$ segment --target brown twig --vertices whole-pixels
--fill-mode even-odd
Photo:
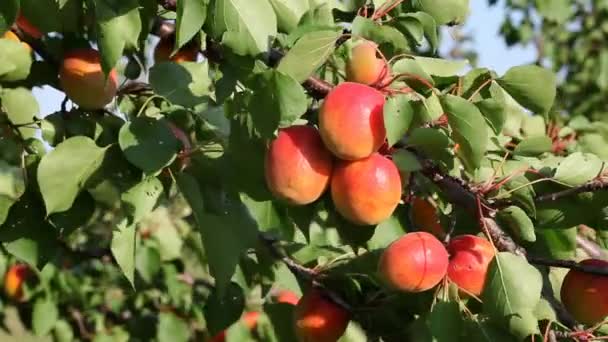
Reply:
[[[533,264],[552,267],[565,268],[591,274],[603,276],[608,276],[608,267],[605,267],[593,265],[585,265],[571,260],[567,260],[547,259],[539,257],[531,256],[527,256],[528,261]]]
[[[554,201],[562,198],[572,196],[583,193],[604,190],[608,189],[608,181],[603,178],[597,178],[582,185],[564,190],[553,193],[538,196],[535,200],[538,202]]]

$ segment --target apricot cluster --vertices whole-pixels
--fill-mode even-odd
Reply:
[[[265,161],[265,174],[268,187],[275,197],[292,205],[304,205],[312,203],[321,197],[327,188],[331,187],[331,196],[337,212],[353,223],[359,225],[375,225],[388,218],[396,208],[401,198],[402,186],[400,175],[393,162],[377,152],[386,140],[383,113],[385,98],[381,92],[369,85],[388,71],[386,65],[379,66],[374,43],[364,42],[354,48],[353,55],[348,65],[348,79],[356,82],[347,81],[338,85],[328,93],[319,111],[317,128],[310,126],[293,126],[280,130],[276,139],[270,144]],[[375,70],[367,70],[373,64]]]

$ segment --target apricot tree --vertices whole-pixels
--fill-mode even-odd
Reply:
[[[601,141],[595,140],[592,150],[586,142],[603,127],[601,122],[586,121],[562,111],[569,99],[556,96],[557,79],[553,72],[536,65],[514,66],[503,75],[462,61],[438,57],[439,28],[462,24],[469,10],[467,0],[3,0],[0,4],[0,202],[0,271],[5,274],[1,337],[22,339],[141,341],[521,341],[590,340],[608,333],[606,238],[607,179]],[[55,113],[41,113],[32,89],[42,86],[54,88],[66,97]]]

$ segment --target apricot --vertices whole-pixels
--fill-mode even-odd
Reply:
[[[379,263],[379,273],[384,280],[390,286],[396,289],[407,292],[422,292],[430,289],[436,286],[445,276],[447,272],[449,259],[447,250],[444,246],[436,237],[429,233],[425,232],[413,232],[403,236],[389,245],[382,254]]]
[[[18,42],[22,43],[23,46],[30,52],[32,52],[32,49],[30,45],[26,43],[21,41],[17,35],[13,32],[11,31],[7,31],[2,37],[2,38]]]
[[[21,301],[23,298],[23,285],[27,279],[30,273],[30,270],[28,266],[24,264],[15,264],[9,268],[5,275],[4,284],[5,292],[8,297],[18,301]]]
[[[331,194],[336,210],[345,218],[358,225],[375,225],[390,217],[400,201],[402,184],[398,169],[393,162],[380,154],[375,153],[366,158],[354,161],[337,160],[331,182]]]
[[[495,251],[491,243],[487,239],[472,235],[462,235],[451,239],[447,247],[450,257],[448,268],[448,278],[467,294],[472,294],[476,296],[480,296],[484,287],[489,264],[493,259],[495,255]]]
[[[574,270],[570,270],[566,275],[563,281],[560,292],[562,301],[565,307],[573,316],[578,321],[583,324],[592,325],[603,321],[608,315],[608,277],[586,273]],[[603,267],[608,267],[608,261],[596,259],[588,259],[583,261],[579,264],[585,265]]]
[[[199,50],[195,43],[190,43],[187,44],[179,50],[172,56],[170,55],[173,51],[175,43],[175,39],[172,37],[167,38],[161,38],[155,48],[154,53],[154,58],[156,63],[167,61],[177,62],[185,62],[196,61],[198,54]]]
[[[100,63],[100,56],[97,50],[90,49],[76,49],[65,54],[59,73],[61,86],[68,97],[81,108],[90,110],[101,109],[112,101],[117,91],[118,84],[116,71],[112,70],[106,79]]]
[[[425,231],[431,233],[441,239],[445,238],[445,232],[441,224],[436,207],[426,198],[416,196],[412,199],[411,206],[411,219],[414,226],[417,230]]]
[[[377,44],[371,41],[365,41],[353,47],[350,57],[346,64],[346,80],[367,85],[373,85],[382,83],[389,75],[389,69],[387,64],[383,59],[376,57]]]
[[[34,39],[41,39],[43,35],[43,33],[35,26],[24,16],[20,13],[16,19],[16,23],[17,27]]]
[[[300,125],[286,128],[280,130],[277,137],[269,146],[265,159],[265,176],[267,185],[274,196],[292,205],[303,205],[311,203],[318,199],[328,187],[333,167],[333,159],[331,153],[325,148],[318,131],[314,127]]]
[[[246,327],[250,330],[254,330],[256,328],[260,313],[255,311],[250,311],[252,312],[248,312],[244,313],[241,319]],[[226,330],[223,330],[213,337],[210,341],[211,342],[224,342],[226,338]]]
[[[331,152],[338,157],[345,160],[355,160],[367,157],[378,150],[383,144],[386,138],[386,133],[383,116],[383,108],[385,101],[383,94],[371,87],[362,84],[350,82],[343,82],[330,91],[326,97],[319,111],[319,130],[324,143]]]
[[[348,325],[350,318],[349,312],[324,295],[316,288],[304,294],[298,303],[295,309],[295,330],[297,338],[299,342],[335,342],[343,335]]]
[[[299,302],[299,298],[294,292],[287,290],[283,290],[278,293],[276,297],[276,301],[279,303],[284,303],[288,304],[295,305]]]

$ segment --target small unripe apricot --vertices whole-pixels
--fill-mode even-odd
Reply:
[[[489,264],[493,260],[495,253],[493,246],[488,240],[474,235],[464,235],[452,238],[448,244],[447,249],[450,255],[450,260],[448,268],[448,278],[467,294],[472,294],[476,296],[480,296],[484,287]]]
[[[19,301],[23,299],[23,285],[27,279],[30,273],[30,270],[28,266],[24,264],[17,264],[10,267],[7,272],[5,276],[4,283],[5,292],[8,297],[15,300]]]
[[[185,62],[196,61],[198,54],[199,48],[193,43],[188,43],[178,51],[172,56],[170,55],[173,51],[175,43],[175,38],[161,38],[156,46],[154,51],[154,55],[155,63],[158,63],[166,61],[179,62]]]
[[[280,130],[277,137],[270,145],[265,158],[265,176],[268,187],[273,194],[278,198],[294,205],[305,205],[313,202],[321,196],[328,186],[333,167],[333,159],[330,152],[326,149],[317,130],[312,126],[293,126]]]
[[[254,330],[256,328],[257,324],[260,314],[259,312],[251,311],[252,312],[248,312],[244,313],[241,319],[246,327],[250,330]],[[211,342],[224,342],[226,338],[226,330],[223,330],[213,337],[210,341]]]
[[[32,49],[30,45],[26,43],[21,41],[17,35],[13,32],[11,31],[7,31],[2,37],[2,38],[18,42],[22,43],[23,46],[30,52],[32,52]]]
[[[325,296],[318,290],[314,289],[304,294],[295,309],[295,325],[296,335],[299,342],[336,342],[344,333],[348,325],[350,318],[348,311],[338,305]]]
[[[560,293],[562,301],[565,307],[574,317],[578,322],[589,325],[593,325],[603,321],[608,315],[608,277],[599,275],[595,275],[574,270],[570,270],[566,275],[563,281]],[[601,267],[608,267],[608,261],[596,259],[588,259],[581,262],[582,265],[596,266]]]
[[[441,239],[444,239],[445,234],[438,215],[437,208],[426,198],[415,196],[411,203],[411,219],[413,224],[417,230],[425,231],[431,233]]]
[[[29,20],[24,16],[21,14],[19,14],[16,20],[16,25],[24,32],[30,36],[35,39],[39,39],[42,38],[43,34],[38,28],[31,24]]]
[[[297,305],[299,301],[300,298],[293,292],[288,290],[284,290],[280,292],[279,292],[276,297],[276,301],[279,303],[284,303],[288,304]]]
[[[414,232],[407,234],[390,244],[383,253],[380,259],[379,266],[379,272],[383,279],[392,287],[396,289],[408,292],[422,292],[430,289],[434,287],[445,277],[448,267],[448,254],[446,249],[443,245],[436,237],[429,233],[425,232]]]
[[[378,90],[363,84],[348,82],[343,82],[330,91],[326,97],[319,111],[319,130],[325,144],[332,153],[343,160],[355,160],[367,157],[380,148],[386,139],[386,131],[384,126],[383,109],[385,98]]]
[[[380,154],[375,153],[366,158],[353,161],[337,161],[334,170],[331,183],[331,194],[336,210],[344,217],[355,224],[364,225],[375,225],[388,218],[394,211],[400,201],[402,190],[401,178],[398,170],[393,162]]]
[[[111,102],[116,94],[118,85],[116,71],[112,70],[106,78],[102,70],[98,51],[91,49],[76,49],[65,54],[63,62],[59,73],[61,86],[68,97],[81,108],[93,110],[96,109],[101,109],[106,105]]]
[[[355,82],[369,85],[380,84],[389,74],[388,64],[382,59],[376,57],[377,44],[371,41],[365,41],[355,46],[352,50],[350,59],[347,61],[346,68],[346,77],[347,81]]]

